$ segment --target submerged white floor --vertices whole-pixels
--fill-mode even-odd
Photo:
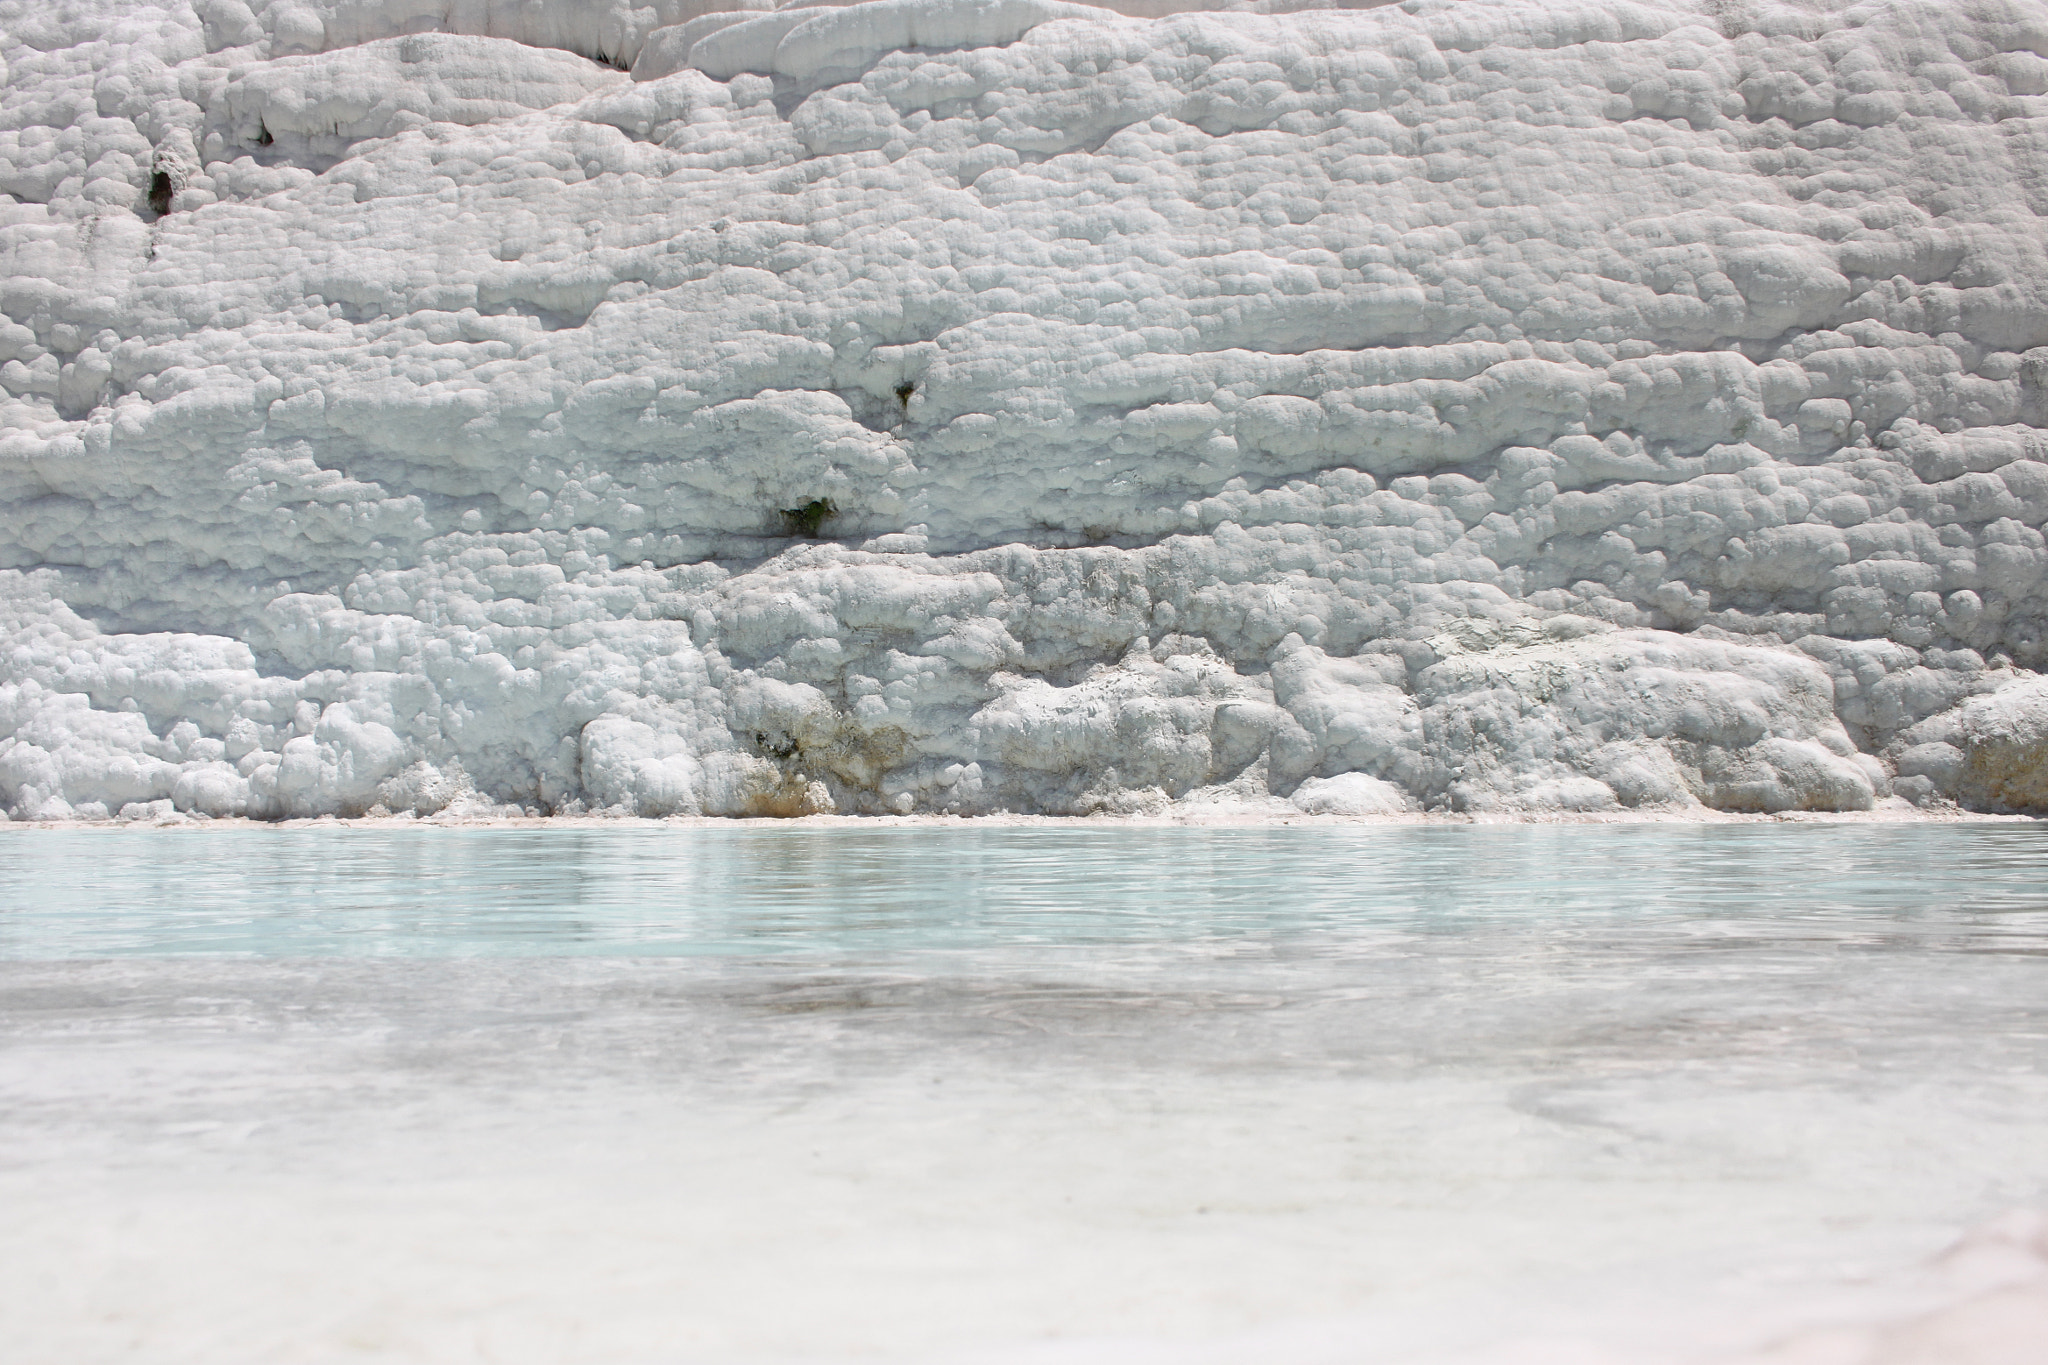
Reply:
[[[0,839],[0,1331],[17,1362],[633,1361],[1699,1361],[1745,1353],[1804,1325],[1906,1318],[2028,1270],[2024,1256],[1929,1267],[1962,1230],[2048,1196],[2048,832],[2028,827],[1686,827],[1363,830],[411,831],[24,833]]]

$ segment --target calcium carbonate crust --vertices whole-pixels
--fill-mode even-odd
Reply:
[[[14,819],[521,811],[655,815],[1792,812],[1904,808],[2048,811],[2048,240],[2048,4],[2040,0],[1418,0],[1345,12],[1273,0],[1190,14],[1170,0],[889,0],[767,9],[675,0],[0,1],[0,802]]]

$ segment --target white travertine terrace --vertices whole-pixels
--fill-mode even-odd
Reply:
[[[726,11],[698,0],[276,0],[0,0],[0,803],[17,819],[196,813],[261,817],[495,806],[636,813],[1553,810],[1859,810],[1887,800],[2048,809],[2048,541],[2048,5],[2038,0],[1425,0],[1347,11],[1278,3],[1153,18],[1058,0],[912,0]]]

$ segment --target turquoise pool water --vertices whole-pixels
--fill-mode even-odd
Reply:
[[[0,1208],[0,1338],[21,1363],[400,1361],[759,1363],[1267,1362],[1289,1365],[1722,1362],[1805,1326],[1920,1312],[1958,1291],[1928,1260],[1970,1226],[2048,1202],[2048,828],[2030,824],[1281,828],[623,826],[16,831],[0,833]]]
[[[2048,826],[2024,825],[1565,826],[1193,829],[714,827],[44,831],[0,837],[0,956],[25,959],[210,954],[263,957],[860,954],[1029,951],[1037,948],[1298,942],[1336,953],[1391,933],[1442,935],[1498,930],[1687,935],[1745,933],[1772,939],[1903,937],[1935,947],[2001,943],[2018,953],[2048,942]]]

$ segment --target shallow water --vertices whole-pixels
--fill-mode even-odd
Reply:
[[[193,954],[324,956],[918,954],[1120,945],[1141,955],[1239,939],[1273,948],[1315,942],[1315,952],[1387,933],[1462,934],[1493,928],[1591,933],[1602,923],[1625,924],[1631,933],[1900,934],[1973,942],[1986,935],[2039,945],[2048,926],[2048,825],[1670,825],[1195,828],[927,827],[313,828],[32,832],[0,841],[0,955],[23,959]]]
[[[2032,825],[1216,828],[707,827],[12,832],[0,840],[0,1275],[0,1333],[34,1361],[1467,1360],[1704,1361],[1807,1321],[1855,1320],[1937,1301],[1942,1287],[1913,1269],[1971,1223],[2048,1197],[2048,834]]]

